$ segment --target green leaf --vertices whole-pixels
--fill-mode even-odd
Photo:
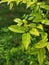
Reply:
[[[41,39],[38,43],[34,44],[35,49],[36,48],[42,48],[47,46],[47,40],[48,42],[47,33],[43,32],[41,32],[42,41]]]
[[[18,4],[23,0],[15,0],[18,6]]]
[[[36,28],[32,28],[30,31],[30,34],[37,36],[39,36],[39,33],[37,29]]]
[[[15,17],[14,22],[18,23],[16,24],[20,26],[23,24],[27,25],[25,24],[27,24],[27,20],[24,19],[22,20],[18,18],[16,18]]]
[[[41,36],[43,40],[44,41],[48,41],[48,37],[47,39],[48,34],[44,32],[41,32]]]
[[[31,6],[32,4],[33,6],[35,2],[27,2],[27,8]]]
[[[37,2],[37,0],[33,0],[33,2]]]
[[[31,23],[28,25],[31,29],[32,28],[36,27],[36,24],[35,23]]]
[[[27,53],[32,55],[36,55],[37,54],[39,49],[32,47],[30,48],[29,46]]]
[[[43,30],[43,26],[40,24],[38,24],[37,28]]]
[[[27,19],[29,20],[33,20],[33,17],[31,16]]]
[[[16,18],[15,17],[14,22],[18,23],[22,21],[20,18]]]
[[[48,60],[44,63],[47,65],[49,65],[49,60]]]
[[[17,25],[21,26],[23,24],[21,19],[17,18],[15,18],[14,21],[15,23],[16,21]]]
[[[22,43],[25,49],[27,50],[29,45],[30,45],[31,41],[31,39],[30,41],[31,37],[29,33],[24,33],[22,36]]]
[[[9,9],[11,10],[13,7],[13,3],[10,3],[10,5]]]
[[[37,44],[33,46],[36,48],[42,48],[46,47],[47,43],[37,43]]]
[[[49,19],[44,19],[40,21],[42,22],[40,23],[47,25],[49,25]]]
[[[45,4],[45,2],[40,2],[36,4],[40,6],[40,8],[46,9],[44,10],[49,10],[49,5]]]
[[[15,53],[15,51],[16,53],[18,49],[16,48],[12,48],[10,51],[11,54]]]
[[[10,30],[6,27],[5,27],[3,28],[2,29],[3,32],[8,32]]]
[[[38,55],[38,60],[40,65],[43,65],[44,60],[45,56],[45,49],[43,48],[39,50]]]
[[[49,5],[40,5],[40,7],[44,9],[49,10]]]
[[[23,19],[22,22],[26,25],[27,24],[27,20]]]
[[[49,52],[49,42],[47,42],[47,48]]]
[[[24,33],[29,29],[26,27],[16,25],[12,25],[8,27],[9,29],[10,30],[17,33]]]
[[[37,48],[43,48],[47,46],[47,42],[43,41],[45,40],[40,40],[39,42],[34,44],[34,47]]]
[[[1,0],[0,3],[7,2],[9,1],[7,0]]]
[[[42,18],[42,15],[38,13],[39,14],[35,14],[35,16],[33,20],[33,22],[41,22]]]
[[[45,22],[44,23],[45,25],[49,25],[49,20],[44,20]]]

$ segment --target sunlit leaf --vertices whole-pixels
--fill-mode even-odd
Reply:
[[[14,21],[15,23],[16,21],[17,25],[21,26],[23,23],[21,19],[17,18],[15,18]]]
[[[40,40],[38,43],[34,44],[34,47],[37,48],[43,48],[47,46],[47,42],[43,41],[45,40]]]
[[[40,7],[44,9],[49,10],[49,5],[41,5]]]
[[[40,24],[38,24],[37,28],[43,30],[43,26]]]
[[[39,50],[38,55],[38,60],[40,65],[42,65],[44,61],[45,55],[45,49],[43,48]]]
[[[26,27],[14,25],[12,25],[8,27],[9,29],[10,30],[17,33],[25,33],[26,30],[27,32],[28,28]]]
[[[47,42],[47,48],[49,52],[49,42]]]
[[[27,50],[27,49],[31,42],[31,37],[29,33],[24,33],[22,36],[22,43],[25,49]]]
[[[32,28],[30,31],[30,34],[37,36],[39,36],[39,33],[37,29],[36,28]]]
[[[11,10],[13,7],[13,3],[10,3],[10,5],[9,9]]]

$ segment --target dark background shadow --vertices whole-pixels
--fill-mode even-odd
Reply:
[[[26,9],[26,4],[21,3],[23,4],[19,3],[17,6],[14,2],[14,5],[12,9],[13,10],[9,10],[9,5],[8,7],[7,3],[4,3],[0,4],[0,27],[5,26],[12,25],[10,24],[15,24],[13,21],[13,19],[19,17],[17,18],[22,18],[25,13],[26,15],[30,14],[31,10],[30,8]]]

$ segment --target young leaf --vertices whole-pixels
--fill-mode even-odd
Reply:
[[[45,25],[49,25],[49,20],[45,20],[45,24],[44,22]]]
[[[49,43],[48,41],[47,46],[48,52],[49,50]]]
[[[31,37],[29,33],[24,33],[22,36],[22,43],[25,49],[27,50],[29,45],[30,45],[31,41],[31,39],[30,41]]]
[[[22,20],[18,18],[16,18],[15,17],[14,22],[18,23],[23,21]]]
[[[17,18],[15,18],[14,21],[15,23],[16,21],[17,25],[21,26],[23,24],[21,19]]]
[[[33,22],[41,22],[42,18],[42,15],[38,13],[39,14],[35,14],[35,16],[33,20]]]
[[[39,36],[39,33],[37,29],[36,28],[32,28],[32,30],[30,30],[30,34],[37,36]]]
[[[23,19],[22,22],[26,25],[27,24],[27,20]]]
[[[38,24],[37,28],[43,30],[43,26],[40,24]]]
[[[33,0],[33,2],[37,2],[37,0]]]
[[[48,60],[44,63],[47,65],[49,65],[49,61]]]
[[[26,30],[27,32],[28,28],[26,27],[16,25],[12,25],[8,27],[9,29],[10,30],[17,33],[25,33]]]
[[[13,3],[10,3],[10,5],[9,9],[11,10],[13,7]]]
[[[49,5],[40,5],[40,7],[44,9],[49,10]]]
[[[32,28],[36,27],[36,24],[35,23],[31,23],[28,25],[31,29]]]
[[[33,6],[35,2],[27,2],[27,8],[31,6],[32,4]]]
[[[41,49],[39,49],[38,56],[38,60],[40,65],[42,65],[44,61],[45,55],[45,49],[43,48]]]
[[[38,48],[43,48],[47,46],[47,42],[46,42],[42,40],[37,43],[33,45],[35,46],[33,47]]]
[[[41,32],[41,36],[43,40],[44,41],[48,41],[47,35],[48,37],[47,33],[43,32]]]

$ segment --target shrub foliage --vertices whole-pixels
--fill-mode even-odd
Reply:
[[[18,13],[22,13],[21,14],[21,15],[19,14],[19,17],[14,18],[13,21],[14,22],[16,23],[9,26],[8,25],[8,30],[5,26],[5,28],[1,28],[1,33],[4,32],[4,38],[2,38],[1,39],[0,43],[1,41],[0,48],[0,57],[1,55],[0,60],[0,65],[23,65],[21,64],[26,65],[49,65],[49,59],[47,59],[48,57],[47,53],[49,52],[49,48],[48,33],[47,34],[46,30],[44,26],[48,26],[49,24],[49,15],[48,17],[49,11],[49,2],[48,0],[46,1],[42,0],[44,1],[36,0],[1,0],[0,3],[1,4],[6,2],[9,7],[10,10],[12,10],[16,8],[17,10],[18,8]],[[11,42],[11,39],[12,41],[14,37],[14,42]],[[5,47],[3,46],[6,45]],[[15,4],[15,8],[14,6]],[[16,12],[15,14],[17,14]],[[2,33],[1,36],[2,37]]]

